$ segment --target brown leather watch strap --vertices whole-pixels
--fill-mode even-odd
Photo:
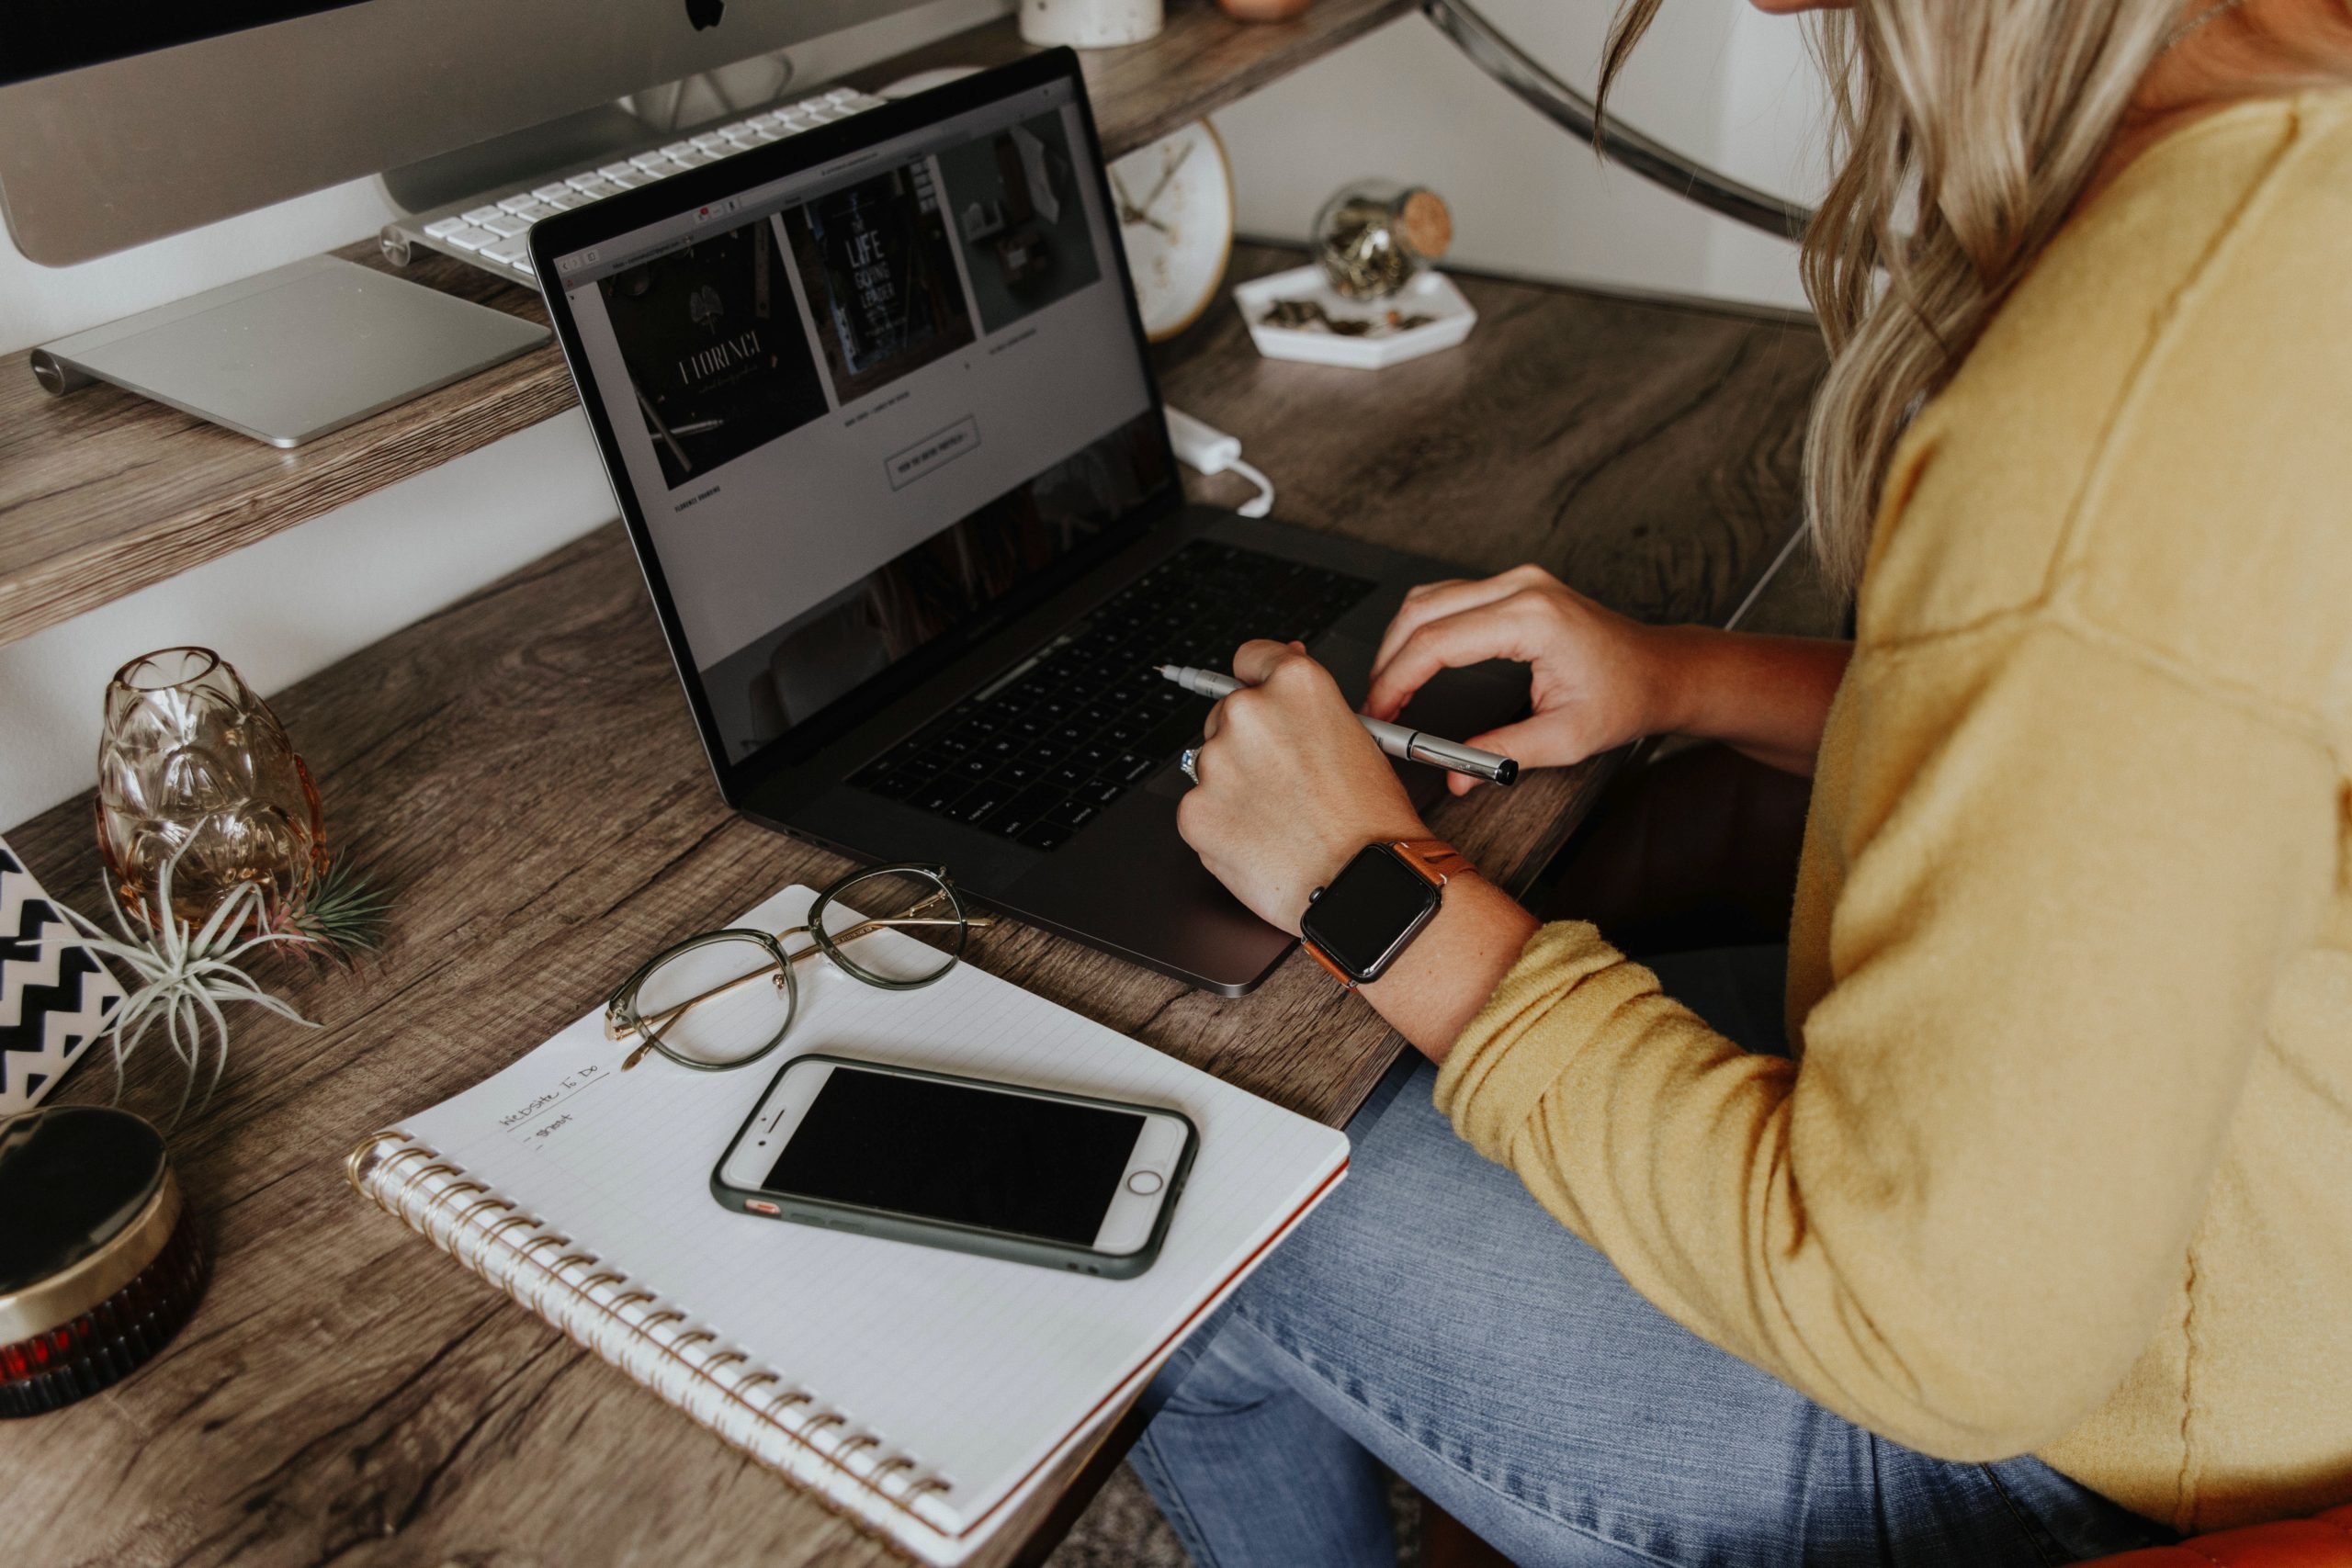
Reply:
[[[1393,841],[1389,846],[1410,867],[1436,886],[1443,887],[1452,876],[1474,870],[1472,863],[1445,841],[1434,839]]]
[[[1358,982],[1340,967],[1311,940],[1302,936],[1301,944],[1304,950],[1335,979],[1346,988],[1352,990],[1359,988]]]

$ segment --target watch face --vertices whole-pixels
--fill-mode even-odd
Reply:
[[[1438,906],[1438,890],[1384,846],[1374,845],[1359,852],[1308,908],[1301,923],[1304,935],[1360,982],[1374,977]]]

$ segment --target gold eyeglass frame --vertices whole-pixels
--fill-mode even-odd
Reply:
[[[780,1046],[797,1021],[800,992],[794,965],[820,953],[854,979],[883,990],[910,991],[934,984],[957,965],[973,931],[992,929],[993,918],[967,911],[945,866],[923,863],[895,863],[857,869],[824,887],[810,906],[807,922],[772,933],[750,928],[726,928],[701,932],[668,946],[641,964],[607,997],[603,1025],[607,1040],[640,1042],[621,1065],[626,1072],[651,1052],[695,1071],[731,1070],[761,1060]],[[722,1060],[689,1056],[671,1047],[661,1035],[694,1007],[769,976],[786,998],[784,1023],[762,1045],[748,1054]],[[647,979],[667,964],[691,951],[726,941],[754,942],[769,952],[768,964],[707,988],[649,1017],[638,1012],[637,997]],[[841,951],[848,943],[881,929],[958,927],[952,948],[936,972],[910,979],[882,975],[856,964]],[[922,877],[938,886],[900,915],[866,918],[841,931],[827,931],[822,920],[832,902],[863,883],[891,875]],[[787,953],[783,943],[800,935],[809,938],[809,945]],[[935,914],[943,900],[952,914]]]

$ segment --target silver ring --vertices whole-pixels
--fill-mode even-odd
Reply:
[[[1179,764],[1181,772],[1196,785],[1199,782],[1196,768],[1197,754],[1195,749],[1186,748],[1181,753]]]

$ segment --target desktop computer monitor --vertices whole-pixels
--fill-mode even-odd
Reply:
[[[918,4],[920,0],[212,0],[202,6],[18,5],[0,32],[0,212],[19,252],[42,265],[67,265],[325,187],[592,111],[621,96],[803,41]]]

